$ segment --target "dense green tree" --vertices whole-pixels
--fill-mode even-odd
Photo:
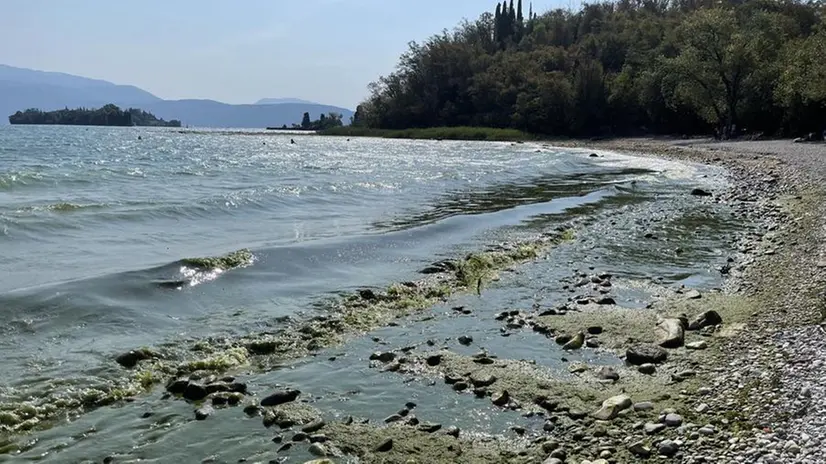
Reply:
[[[308,112],[304,112],[302,120],[300,126],[305,129],[309,129],[311,125],[311,118]]]
[[[521,14],[522,2],[504,1],[475,21],[466,21],[454,30],[437,35],[420,44],[412,42],[393,72],[370,85],[370,96],[360,105],[359,122],[369,127],[396,129],[415,127],[471,125],[521,129],[537,133],[575,135],[645,133],[699,134],[716,132],[724,137],[743,130],[776,134],[814,130],[826,120],[826,30],[823,23],[824,9],[817,4],[794,0],[625,0],[588,4],[579,11],[554,10],[538,15],[529,7],[527,21]]]

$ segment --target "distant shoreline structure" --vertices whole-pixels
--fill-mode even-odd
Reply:
[[[148,112],[135,108],[130,108],[123,110],[113,104],[109,104],[97,109],[78,108],[74,109],[66,109],[51,111],[44,111],[34,108],[16,112],[8,117],[10,125],[65,125],[88,126],[125,127],[137,126],[146,127],[181,127],[181,121],[175,120],[165,121]]]

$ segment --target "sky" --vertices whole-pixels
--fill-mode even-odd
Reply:
[[[165,99],[206,98],[232,103],[253,103],[261,98],[300,98],[353,109],[367,94],[367,84],[392,71],[409,41],[422,41],[446,28],[451,29],[464,18],[476,19],[481,13],[495,9],[496,1],[476,0],[262,0],[143,0],[136,2],[105,0],[64,1],[60,0],[3,0],[0,10],[0,64],[49,71],[57,71],[137,86]],[[563,0],[535,0],[533,9],[539,13],[561,5]],[[529,0],[523,0],[526,16]]]

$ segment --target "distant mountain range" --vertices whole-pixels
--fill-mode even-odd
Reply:
[[[304,112],[309,112],[314,119],[323,113],[335,112],[342,113],[344,121],[348,121],[353,112],[348,109],[290,98],[262,99],[255,104],[233,105],[211,100],[164,100],[135,86],[114,84],[110,82],[61,73],[39,71],[0,65],[0,124],[8,124],[8,115],[31,108],[47,111],[65,108],[98,108],[110,102],[123,108],[134,107],[150,112],[159,118],[180,120],[185,125],[197,127],[260,128],[300,123]]]
[[[300,104],[318,104],[318,103],[311,101],[295,98],[263,98],[254,103],[257,105],[262,105],[285,104],[291,104],[295,103]]]

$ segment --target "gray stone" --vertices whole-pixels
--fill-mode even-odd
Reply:
[[[695,290],[691,290],[685,293],[685,295],[686,299],[696,300],[697,299],[701,299],[702,296],[699,291]]]
[[[658,446],[658,454],[665,456],[672,456],[679,451],[679,445],[673,441],[669,440],[665,440],[660,442]]]
[[[646,446],[643,441],[637,441],[628,447],[629,452],[639,457],[646,458],[650,457],[651,453],[650,447]]]
[[[713,435],[717,432],[713,426],[708,425],[700,428],[697,431],[700,435],[709,436]]]
[[[487,387],[491,385],[496,382],[497,378],[495,376],[488,374],[475,373],[471,376],[470,380],[473,385],[478,388],[481,387]]]
[[[653,403],[649,402],[641,402],[633,405],[633,409],[636,411],[648,411],[653,410],[654,406]]]
[[[683,346],[685,336],[682,321],[675,318],[669,318],[660,322],[655,330],[655,335],[660,346],[667,348],[677,348]]]
[[[308,451],[311,454],[315,456],[326,456],[327,454],[327,449],[322,445],[318,443],[314,443],[309,446]]]
[[[718,325],[722,323],[722,318],[717,312],[713,310],[709,310],[702,313],[692,320],[688,327],[689,330],[699,330],[705,327]]]
[[[604,380],[611,380],[615,381],[619,380],[619,375],[612,367],[608,366],[603,366],[598,368],[596,372],[597,377]]]
[[[492,404],[499,406],[503,406],[507,405],[510,401],[510,397],[507,390],[502,390],[504,391],[494,393],[491,397]]]
[[[701,340],[701,341],[692,342],[685,345],[687,349],[694,350],[704,350],[708,348],[708,345],[706,341]]]
[[[667,425],[663,424],[659,424],[651,423],[649,422],[644,425],[644,430],[646,434],[651,435],[659,433],[665,429]]]
[[[473,342],[473,338],[471,336],[463,335],[458,338],[459,343],[463,345],[469,345]]]
[[[602,404],[602,408],[591,415],[598,420],[610,420],[616,417],[622,411],[631,407],[633,403],[630,397],[626,395],[618,395],[605,400]]]
[[[308,434],[314,433],[318,431],[326,425],[325,421],[322,419],[318,419],[311,422],[302,427],[302,431]]]
[[[656,367],[654,364],[646,363],[647,364],[643,364],[638,367],[638,372],[639,372],[645,375],[652,375],[656,373]]]
[[[683,418],[679,414],[672,413],[665,415],[664,421],[665,425],[672,427],[679,427],[683,422]]]
[[[668,354],[666,350],[658,346],[649,344],[642,344],[630,347],[626,351],[626,361],[633,365],[654,364],[665,362],[667,360]]]

